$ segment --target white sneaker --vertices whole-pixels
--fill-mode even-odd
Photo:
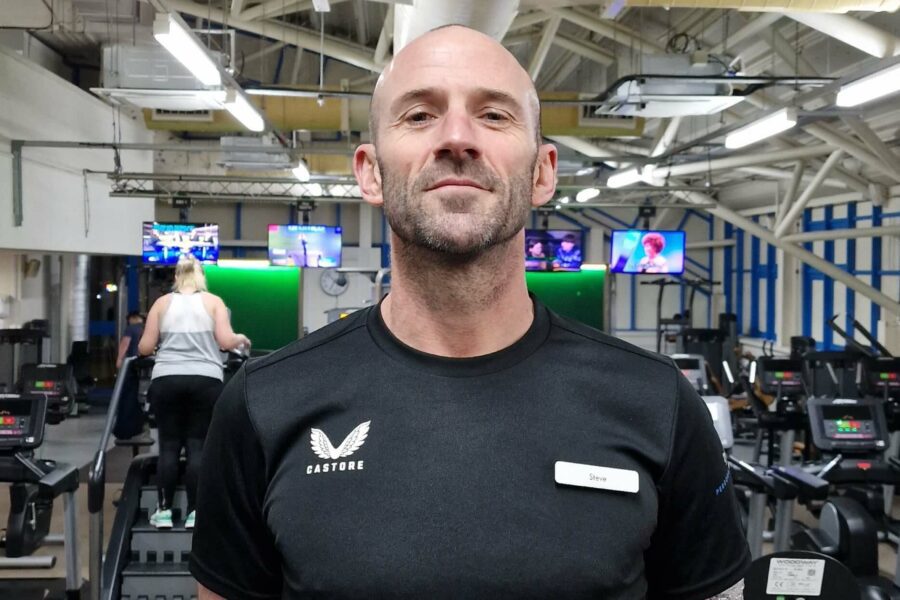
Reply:
[[[151,525],[159,529],[165,528],[168,529],[173,528],[172,511],[168,509],[162,510],[158,508],[150,517],[149,521]]]
[[[195,511],[191,511],[186,517],[184,525],[185,529],[193,529],[195,525],[195,520],[196,516]]]

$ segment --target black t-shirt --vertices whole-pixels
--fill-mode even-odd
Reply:
[[[128,324],[123,331],[123,337],[129,337],[130,339],[126,353],[126,357],[138,356],[138,346],[143,333],[144,327],[142,323],[137,323],[135,324]]]
[[[200,584],[227,598],[644,598],[705,599],[739,582],[751,562],[721,446],[707,408],[671,361],[554,314],[535,301],[535,320],[522,339],[500,352],[467,360],[426,355],[402,344],[386,329],[378,308],[360,311],[264,358],[251,361],[233,378],[218,402],[205,447],[190,568]],[[555,482],[556,461],[637,472],[638,493],[562,485]]]

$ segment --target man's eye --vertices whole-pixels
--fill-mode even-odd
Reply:
[[[498,121],[496,122],[504,121],[508,119],[506,115],[500,112],[494,111],[490,111],[485,113],[484,113],[483,117],[490,121]]]
[[[428,121],[431,117],[427,112],[418,111],[408,114],[406,121],[414,123],[424,123]]]

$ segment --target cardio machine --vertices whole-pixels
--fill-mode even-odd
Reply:
[[[0,394],[0,481],[10,483],[10,508],[5,535],[2,541],[4,557],[0,557],[0,568],[11,569],[34,568],[52,568],[55,564],[55,556],[32,557],[31,554],[45,543],[58,540],[49,534],[54,499],[62,495],[64,499],[65,523],[64,541],[66,556],[66,591],[69,598],[79,598],[81,588],[77,549],[76,508],[75,493],[78,487],[78,470],[74,465],[35,458],[35,450],[42,445],[47,414],[48,399],[41,395],[15,394]]]
[[[719,395],[711,394],[708,376],[708,369],[704,356],[697,354],[674,354],[670,356],[678,368],[692,385],[704,401],[710,413],[724,450],[732,449],[734,442],[731,414],[727,399]]]
[[[900,470],[881,458],[888,446],[888,427],[881,401],[872,398],[856,399],[813,398],[807,403],[807,407],[813,443],[830,462],[817,474],[839,492],[830,496],[821,507],[819,527],[802,530],[793,535],[792,544],[795,549],[816,551],[834,557],[850,569],[858,581],[862,597],[866,599],[900,599],[900,590],[878,573],[878,539],[879,524],[871,512],[873,505],[858,494],[860,486],[876,490],[882,485],[900,483]]]

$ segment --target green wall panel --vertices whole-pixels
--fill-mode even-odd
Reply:
[[[272,351],[297,339],[299,311],[300,269],[293,268],[228,267],[205,266],[205,270],[209,291],[220,296],[231,311],[232,326],[236,332],[245,333],[251,340],[254,351]]]
[[[579,272],[526,272],[526,281],[528,289],[547,306],[559,314],[579,321],[598,329],[604,329],[604,293],[607,274],[605,270],[583,270]]]

